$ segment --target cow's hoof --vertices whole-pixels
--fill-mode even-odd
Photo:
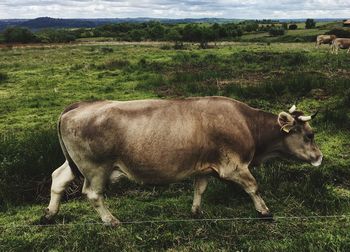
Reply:
[[[203,211],[199,208],[192,208],[191,213],[192,217],[195,218],[199,218],[203,215]]]
[[[121,223],[118,219],[114,219],[107,222],[104,222],[105,225],[109,227],[116,227],[120,225]]]
[[[273,218],[273,214],[269,212],[264,214],[258,211],[257,210],[258,216],[258,218],[262,220],[268,221],[272,221],[274,220]]]

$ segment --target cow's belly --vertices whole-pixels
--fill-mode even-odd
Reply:
[[[193,167],[180,167],[175,164],[169,164],[163,167],[159,167],[155,166],[152,167],[144,166],[141,164],[133,164],[131,167],[121,160],[117,160],[114,165],[114,168],[122,172],[127,177],[131,180],[135,181],[141,184],[166,184],[175,182],[183,180],[199,172]]]
[[[342,49],[348,49],[350,46],[350,44],[340,44],[339,48],[340,47]]]

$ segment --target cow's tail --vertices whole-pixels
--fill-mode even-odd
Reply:
[[[72,159],[69,154],[62,139],[61,130],[61,118],[63,114],[64,113],[62,113],[59,118],[57,126],[59,142],[63,153],[70,167],[73,174],[77,177],[83,177],[82,173],[79,170],[77,166]]]

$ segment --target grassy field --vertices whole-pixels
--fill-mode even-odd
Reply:
[[[316,28],[312,29],[305,29],[305,22],[300,23],[296,23],[299,29],[293,30],[286,30],[284,35],[280,36],[270,36],[268,32],[252,32],[243,34],[239,39],[240,41],[253,42],[265,42],[269,43],[274,42],[314,42],[317,35],[324,34],[334,28],[342,28],[342,22],[317,22]],[[281,26],[281,24],[276,24],[276,26]]]
[[[308,42],[315,41],[317,35],[322,34],[324,34],[330,30],[328,29],[299,29],[295,30],[286,30],[284,35],[280,36],[270,36],[268,32],[263,32],[255,33],[257,32],[243,34],[239,41],[256,42]]]
[[[196,44],[185,50],[173,50],[163,45],[71,45],[31,48],[5,48],[0,51],[0,251],[50,250],[55,251],[119,251],[214,251],[274,251],[279,250],[302,251],[349,251],[350,244],[350,57],[343,52],[338,55],[331,55],[326,45],[317,51],[312,43],[232,43],[201,51]],[[317,168],[296,162],[274,160],[252,170],[262,190],[262,196],[276,217],[276,222],[266,222],[247,218],[256,217],[253,205],[247,195],[237,186],[227,184],[213,178],[203,198],[203,215],[198,219],[193,219],[190,212],[193,191],[191,180],[163,187],[141,186],[125,181],[111,187],[106,194],[108,207],[121,221],[138,223],[126,223],[115,229],[103,226],[90,204],[78,194],[82,182],[76,182],[68,191],[55,226],[35,226],[48,202],[50,174],[63,161],[55,131],[56,120],[64,107],[77,100],[111,99],[120,100],[198,96],[222,95],[238,99],[256,107],[276,113],[289,108],[296,101],[298,107],[308,113],[320,108],[320,116],[311,123],[316,131],[316,139],[325,157],[323,165]],[[240,219],[209,221],[210,219],[244,218]],[[304,216],[320,216],[317,218],[308,218]],[[153,220],[158,222],[136,222]],[[335,215],[339,217],[322,217]]]

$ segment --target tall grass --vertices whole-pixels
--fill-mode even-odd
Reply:
[[[59,145],[55,128],[28,132],[22,132],[21,134],[10,132],[1,134],[0,139],[0,202],[0,206],[4,207],[9,203],[15,203],[31,202],[40,199],[41,197],[48,196],[49,191],[47,190],[50,183],[50,175],[54,169],[64,162],[64,158]]]

